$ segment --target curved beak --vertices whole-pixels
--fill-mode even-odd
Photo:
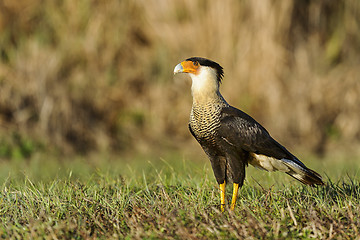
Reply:
[[[183,72],[184,71],[183,67],[181,63],[180,63],[176,65],[174,69],[174,74]]]

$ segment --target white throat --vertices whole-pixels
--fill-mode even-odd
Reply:
[[[211,99],[213,100],[221,96],[219,92],[219,83],[217,79],[217,74],[215,70],[209,67],[200,67],[202,68],[198,70],[198,74],[190,74],[192,80],[192,84],[191,91],[192,89],[193,102],[199,103],[201,102],[205,102]]]

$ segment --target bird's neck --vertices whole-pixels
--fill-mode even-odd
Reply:
[[[217,104],[222,105],[227,104],[225,100],[219,91],[208,91],[210,92],[202,91],[192,91],[193,102],[193,106],[202,106],[210,104]]]
[[[213,103],[214,104],[218,103],[225,102],[224,98],[222,96],[219,91],[219,83],[217,79],[216,74],[214,71],[202,71],[200,74],[191,76],[192,80],[192,85],[191,89],[193,100],[193,105],[205,105],[209,103]]]

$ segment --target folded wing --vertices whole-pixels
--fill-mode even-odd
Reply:
[[[320,175],[314,171],[308,168],[298,159],[285,148],[271,137],[267,130],[263,127],[251,117],[240,110],[230,106],[222,108],[221,117],[221,124],[218,130],[218,135],[223,141],[223,148],[228,147],[225,145],[230,145],[232,149],[235,148],[241,151],[246,150],[249,154],[248,163],[256,167],[269,171],[281,171],[286,173],[303,183],[310,185],[323,184],[323,182]]]

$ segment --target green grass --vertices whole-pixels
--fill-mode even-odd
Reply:
[[[73,158],[60,161],[42,156],[37,156],[30,160],[4,161],[0,163],[1,188],[0,207],[0,237],[16,239],[42,238],[59,239],[117,238],[126,239],[238,239],[246,238],[255,239],[307,239],[311,238],[324,239],[350,239],[359,238],[360,216],[360,185],[357,159],[338,161],[327,159],[321,161],[314,161],[309,165],[325,176],[326,185],[314,188],[301,185],[285,174],[277,173],[269,173],[249,167],[245,183],[239,194],[239,200],[235,211],[219,212],[219,192],[208,162],[182,158],[175,155],[158,160],[142,158],[118,160],[108,157]],[[228,203],[231,199],[231,186],[227,190]]]

